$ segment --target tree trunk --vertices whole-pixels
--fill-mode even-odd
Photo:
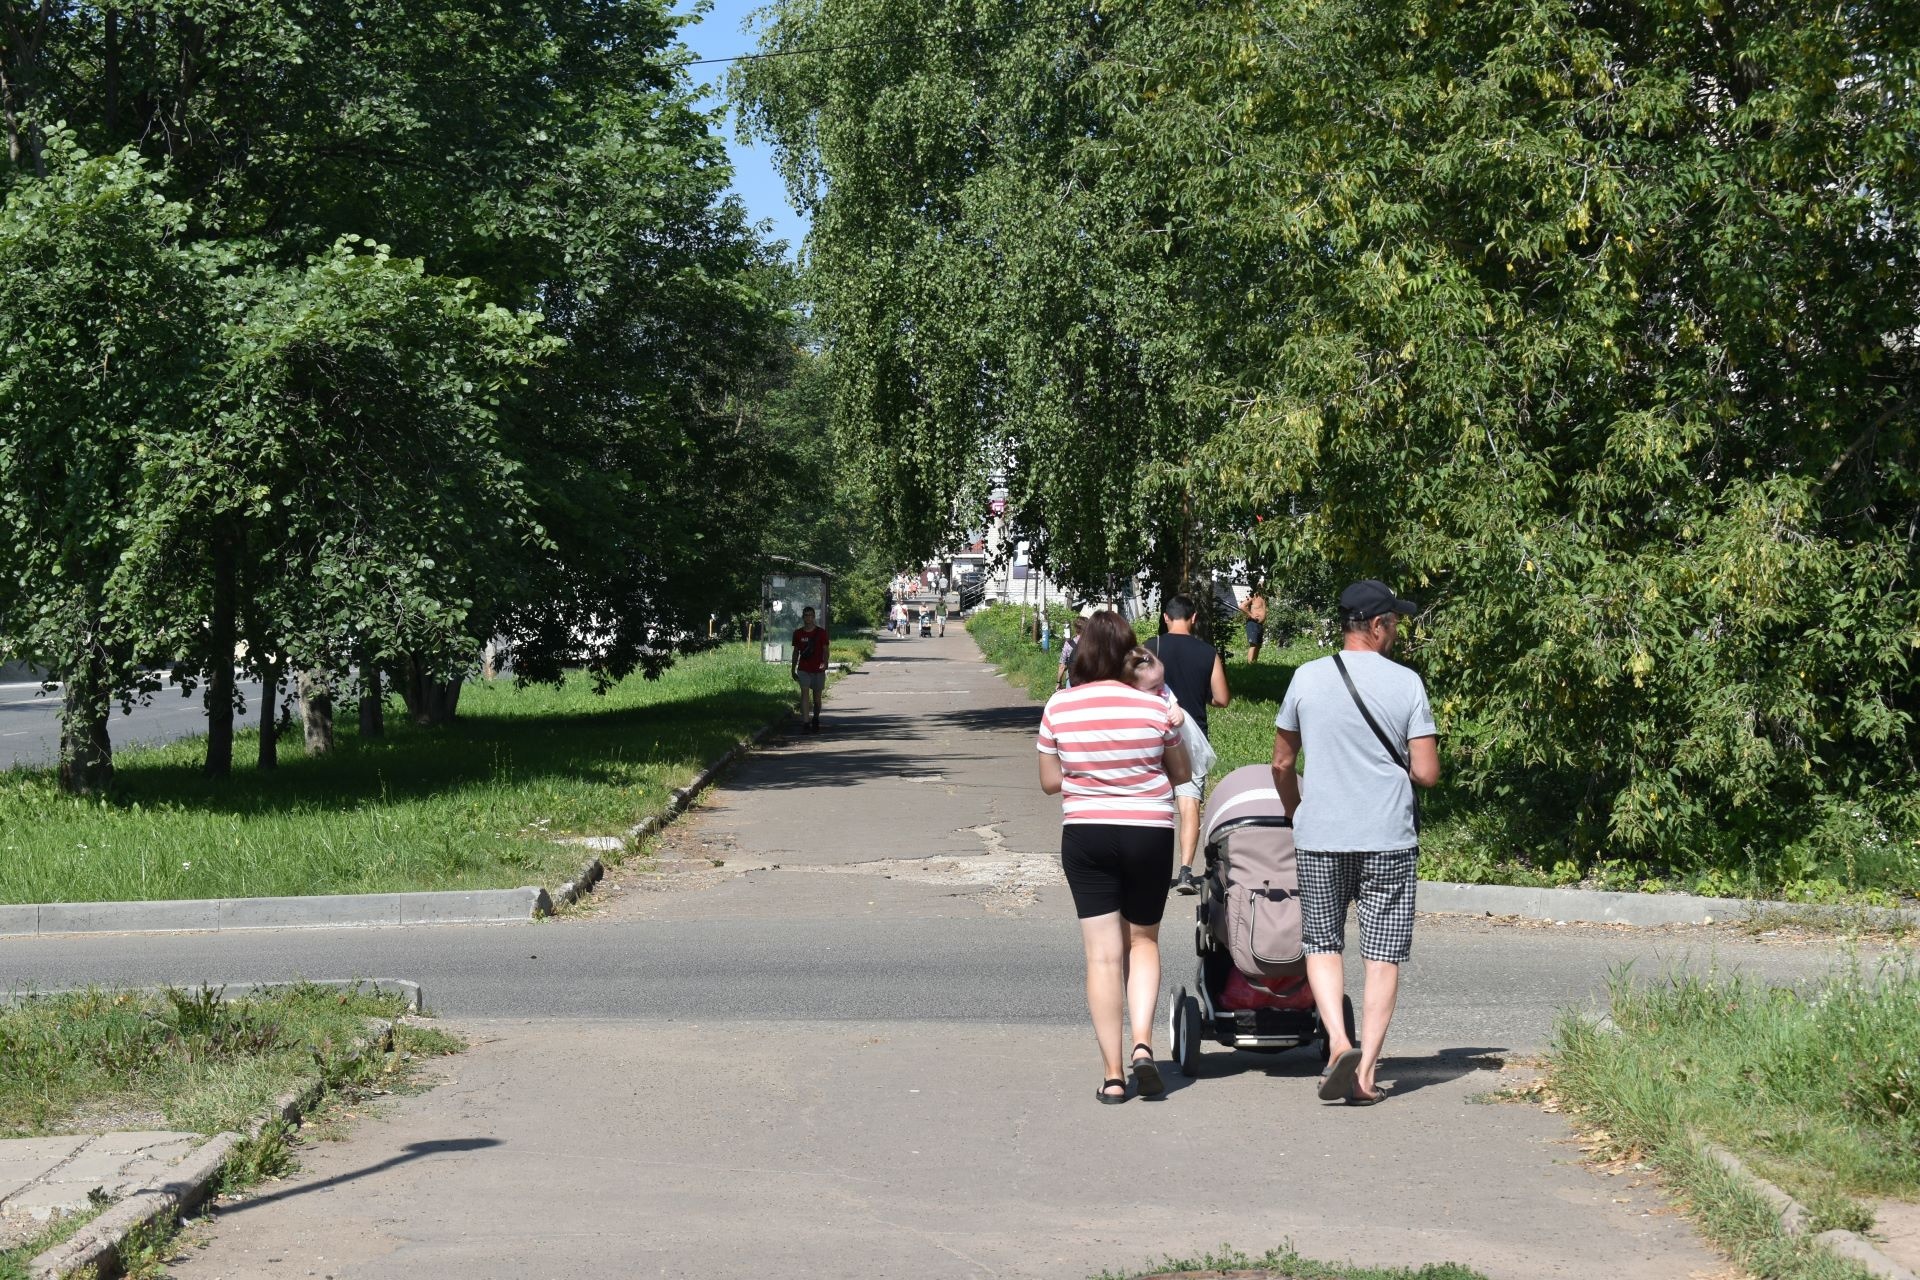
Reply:
[[[93,795],[107,791],[113,783],[113,764],[109,730],[112,700],[110,682],[105,658],[91,642],[73,669],[65,672],[60,720],[59,781],[62,791],[76,795]]]
[[[330,753],[335,745],[333,717],[332,674],[320,669],[306,669],[299,674],[298,682],[307,755],[314,756]]]
[[[417,725],[436,727],[451,723],[455,718],[462,682],[459,678],[444,683],[433,677],[418,655],[410,655],[407,661],[402,694],[410,719]]]
[[[104,122],[111,146],[118,143],[119,116],[118,107],[120,73],[119,66],[118,12],[109,8],[104,14],[103,91],[104,97]]]
[[[259,738],[258,769],[262,771],[277,769],[279,685],[282,669],[280,661],[262,663],[262,689],[259,724]]]
[[[233,756],[235,683],[234,663],[237,638],[237,555],[230,531],[220,529],[215,535],[212,556],[212,601],[207,656],[207,684],[205,701],[208,718],[208,732],[205,772],[208,777],[224,778],[230,775]]]
[[[381,672],[377,664],[368,661],[363,657],[360,665],[361,679],[361,690],[359,702],[359,734],[364,739],[384,737],[384,691]]]

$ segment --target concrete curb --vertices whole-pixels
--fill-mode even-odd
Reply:
[[[409,980],[378,978],[354,978],[350,979],[308,979],[252,983],[211,981],[203,982],[202,987],[219,991],[222,1000],[244,999],[255,994],[264,994],[306,986],[352,991],[370,987],[374,994],[389,990],[403,993],[408,999],[407,1012],[417,1015],[424,1012],[423,990],[420,984]],[[38,998],[81,993],[94,988],[61,988],[26,992],[8,992],[0,996],[0,1007]],[[158,984],[143,987],[115,989],[151,994],[179,988],[172,984]]]
[[[224,1132],[212,1137],[171,1171],[165,1181],[135,1191],[93,1219],[68,1240],[32,1259],[27,1271],[32,1280],[61,1280],[68,1277],[88,1277],[101,1280],[119,1273],[122,1249],[131,1236],[163,1224],[170,1225],[205,1200],[243,1139],[238,1133]],[[324,1077],[296,1086],[280,1096],[250,1128],[248,1137],[255,1140],[273,1123],[295,1124],[326,1092],[329,1084]],[[374,1047],[391,1048],[395,1023],[376,1019],[372,1029],[355,1043],[341,1065],[353,1064]],[[413,985],[417,1006],[418,985]]]
[[[129,1237],[164,1221],[170,1222],[203,1201],[242,1138],[231,1132],[215,1135],[171,1171],[166,1182],[133,1193],[99,1215],[67,1241],[33,1258],[27,1272],[35,1280],[77,1276],[106,1277],[118,1273],[121,1249]]]
[[[119,932],[220,932],[232,930],[446,924],[506,923],[531,920],[552,910],[546,891],[536,885],[512,889],[295,897],[36,904],[0,906],[0,936],[35,936],[72,933]]]
[[[1701,1148],[1707,1156],[1767,1203],[1773,1210],[1783,1233],[1791,1237],[1800,1237],[1806,1234],[1811,1218],[1807,1210],[1782,1189],[1754,1173],[1733,1153],[1712,1143],[1704,1143]],[[1812,1236],[1812,1242],[1860,1267],[1877,1280],[1920,1280],[1913,1272],[1886,1256],[1855,1231],[1835,1229]]]
[[[772,734],[774,726],[770,723],[761,726],[709,763],[686,785],[671,792],[667,803],[661,809],[628,829],[623,842],[624,851],[661,829],[684,811],[698,794],[712,784],[723,770]],[[597,856],[590,859],[573,878],[552,891],[550,911],[574,904],[592,892],[605,874],[605,864]]]
[[[1612,923],[1644,927],[1707,924],[1752,918],[1767,911],[1778,911],[1809,919],[1881,929],[1920,927],[1920,909],[1817,906],[1776,901],[1701,897],[1681,894],[1653,894],[1466,884],[1422,880],[1418,887],[1418,906],[1422,913],[1512,916],[1559,922]]]

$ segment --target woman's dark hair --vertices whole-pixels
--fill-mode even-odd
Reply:
[[[1138,642],[1131,626],[1117,610],[1105,610],[1089,616],[1072,660],[1071,675],[1075,686],[1103,680],[1122,680],[1126,673],[1126,659]]]

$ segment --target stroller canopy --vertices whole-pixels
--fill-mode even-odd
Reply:
[[[1248,819],[1285,819],[1286,813],[1274,785],[1271,765],[1251,764],[1233,770],[1214,788],[1206,807],[1202,826],[1204,842],[1212,842],[1219,828],[1227,823]]]

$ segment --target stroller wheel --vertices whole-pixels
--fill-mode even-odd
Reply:
[[[1171,1010],[1173,1052],[1176,1065],[1184,1076],[1191,1078],[1197,1077],[1199,1057],[1199,1044],[1202,1034],[1200,1005],[1198,999],[1188,995],[1183,987],[1175,1000]]]

